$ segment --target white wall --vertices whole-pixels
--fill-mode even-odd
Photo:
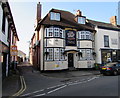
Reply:
[[[118,49],[120,49],[120,30],[118,36],[119,42]]]
[[[5,23],[6,21],[5,26],[5,34],[3,33],[0,35],[2,36],[1,41],[8,46],[9,44],[7,38],[8,40],[8,21],[6,17],[5,19]]]
[[[40,50],[41,48],[40,53],[40,59],[41,63],[40,61],[41,69],[42,70],[43,70],[44,58],[43,53],[44,55],[44,39],[43,41],[44,35],[44,26],[42,25],[39,32],[40,44]]]
[[[44,42],[45,40],[44,44],[46,47],[46,40],[47,42],[47,47],[64,47],[64,40],[62,39],[55,38],[51,38],[49,39],[45,39]]]
[[[51,61],[47,62],[46,60],[45,65],[45,70],[58,70],[67,69],[68,67],[68,62],[66,61],[53,61],[49,62]]]
[[[96,59],[96,63],[100,63],[101,65],[101,48],[107,49],[105,48],[110,49],[108,48],[113,49],[118,49],[119,42],[118,41],[119,41],[118,38],[118,31],[108,30],[102,29],[95,27],[97,28],[95,28],[97,32],[96,31],[95,38],[95,45]],[[108,35],[109,37],[109,48],[105,47],[104,46],[104,35]],[[117,44],[118,45],[113,45],[112,43],[112,39],[117,39]]]
[[[92,41],[80,41],[80,47],[78,48],[92,48]]]
[[[2,5],[0,3],[0,41],[2,38],[2,20],[3,14]]]

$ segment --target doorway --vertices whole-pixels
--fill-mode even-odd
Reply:
[[[73,53],[69,53],[68,56],[68,67],[74,67],[74,54]]]

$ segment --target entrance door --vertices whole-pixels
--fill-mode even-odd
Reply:
[[[74,62],[73,55],[74,57],[73,53],[69,53],[68,56],[68,67],[74,67]]]

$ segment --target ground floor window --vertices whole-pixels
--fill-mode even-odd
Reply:
[[[64,50],[66,49],[62,48],[45,48],[44,55],[45,53],[44,58],[45,56],[45,60],[50,61],[54,61],[65,60]]]
[[[80,54],[78,59],[81,60],[93,60],[92,49],[79,49],[79,52],[82,54]]]
[[[101,53],[102,64],[103,63],[111,62],[115,62],[119,60],[120,60],[120,50],[103,50],[102,48]]]

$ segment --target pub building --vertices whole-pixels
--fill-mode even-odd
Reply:
[[[71,68],[71,67],[76,69],[77,68],[94,68],[95,58],[94,36],[96,32],[93,28],[87,25],[85,16],[82,16],[82,13],[79,9],[75,15],[70,12],[61,10],[53,9],[51,9],[47,15],[42,19],[39,22],[36,28],[36,31],[39,32],[39,39],[40,43],[39,44],[40,50],[39,62],[40,60],[39,70],[43,71],[48,70],[62,70]]]

